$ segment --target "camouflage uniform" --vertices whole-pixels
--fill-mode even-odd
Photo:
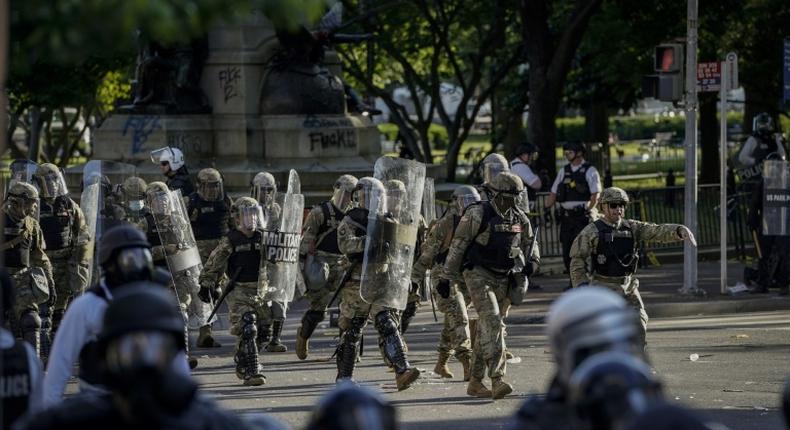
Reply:
[[[408,295],[406,308],[401,313],[399,330],[404,334],[407,330],[411,321],[415,315],[420,306],[422,298],[418,285],[423,282],[418,283],[413,283]],[[415,246],[414,261],[416,262],[420,255],[423,242],[427,232],[428,227],[424,217],[420,215],[418,223],[417,240]]]
[[[520,211],[511,212],[514,219],[508,220],[501,216],[496,208],[496,194],[493,201],[480,203],[467,208],[455,232],[442,273],[442,279],[452,279],[463,270],[463,276],[479,318],[475,343],[472,347],[475,352],[472,362],[471,377],[467,393],[488,393],[481,382],[488,367],[488,375],[493,381],[494,397],[498,398],[512,392],[512,388],[502,380],[506,370],[503,308],[509,306],[508,291],[509,275],[513,262],[507,260],[513,251],[512,246],[517,246],[523,254],[527,253],[533,240],[533,232],[526,214]],[[491,190],[522,191],[524,186],[519,177],[503,171],[490,184]],[[537,246],[532,257],[532,261],[539,262],[539,256]],[[507,236],[500,242],[488,242],[500,236]],[[479,255],[480,262],[475,263],[475,255]],[[496,265],[501,267],[484,267]]]
[[[437,292],[436,288],[441,277],[442,266],[447,255],[456,225],[461,219],[454,205],[450,210],[431,228],[422,246],[420,255],[413,267],[412,274],[413,282],[421,283],[426,270],[430,268],[431,272],[432,294],[438,310],[444,314],[444,323],[437,349],[439,354],[438,373],[448,377],[453,377],[449,372],[445,373],[447,358],[453,353],[464,365],[466,370],[471,359],[471,351],[470,332],[467,305],[471,299],[463,279],[458,278],[452,280],[448,297],[443,297]]]

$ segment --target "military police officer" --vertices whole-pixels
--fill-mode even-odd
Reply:
[[[52,265],[56,296],[54,308],[50,310],[52,335],[56,332],[66,308],[72,299],[83,292],[87,287],[91,261],[92,257],[88,253],[89,233],[85,218],[79,206],[69,197],[66,185],[59,168],[52,164],[46,163],[39,166],[34,177],[37,183],[41,198],[39,221],[46,246],[46,253]],[[46,321],[41,324],[48,325],[50,321]]]
[[[505,157],[497,153],[492,153],[484,158],[481,165],[483,183],[477,188],[483,200],[490,200],[492,196],[489,187],[492,180],[501,172],[507,172],[510,170],[509,165]]]
[[[585,147],[579,142],[568,142],[563,145],[564,154],[568,162],[563,169],[559,170],[551,188],[551,192],[545,203],[545,207],[547,210],[553,206],[556,200],[560,205],[560,238],[565,268],[569,270],[571,245],[581,230],[591,222],[592,218],[591,214],[595,209],[601,189],[600,176],[596,168],[584,160]]]
[[[461,271],[479,317],[474,347],[475,351],[467,393],[471,396],[501,398],[512,392],[512,386],[504,381],[506,367],[503,312],[502,308],[508,300],[508,296],[511,280],[531,274],[532,266],[527,260],[539,261],[538,248],[534,247],[532,256],[527,255],[534,238],[529,220],[518,204],[524,185],[519,177],[509,172],[501,172],[488,184],[493,199],[467,208],[456,229],[444,267],[442,279],[436,290],[447,289],[450,282]],[[486,374],[486,367],[492,382],[492,390],[486,388],[482,381]]]
[[[216,301],[222,293],[219,282],[223,274],[236,279],[235,287],[227,296],[231,326],[231,334],[238,337],[234,359],[236,364],[236,376],[243,380],[244,385],[254,386],[264,384],[266,380],[259,363],[257,340],[258,334],[258,321],[265,311],[264,297],[267,287],[265,268],[261,267],[262,254],[264,245],[262,236],[263,222],[263,214],[262,209],[256,200],[250,197],[240,197],[233,203],[232,212],[236,228],[223,237],[217,246],[211,253],[200,276],[200,296],[203,301],[208,302]]]
[[[145,216],[147,212],[145,193],[147,188],[147,183],[141,178],[136,176],[132,176],[125,179],[121,186],[121,196],[120,203],[124,212],[124,220],[138,227],[143,231],[147,231]]]
[[[206,262],[211,253],[218,245],[222,237],[226,236],[232,227],[230,214],[232,202],[224,190],[222,176],[216,169],[208,168],[199,171],[197,177],[197,191],[187,196],[187,210],[200,254],[201,261]],[[196,346],[205,348],[221,346],[213,339],[211,326],[208,322],[200,328],[200,332],[196,342]],[[203,302],[194,294],[193,299],[193,305],[203,306]]]
[[[637,268],[639,244],[647,241],[656,242],[670,242],[686,240],[696,247],[696,242],[692,233],[687,227],[679,224],[663,224],[659,225],[623,218],[629,199],[625,191],[616,187],[611,187],[604,190],[601,197],[602,218],[586,226],[573,243],[571,250],[570,277],[574,288],[591,283],[607,287],[622,295],[639,312],[641,321],[641,337],[644,344],[648,318],[638,288],[640,281],[634,276]]]
[[[353,175],[342,175],[335,181],[333,194],[330,200],[321,203],[312,209],[305,220],[300,248],[301,259],[304,263],[307,288],[305,296],[310,306],[302,318],[301,324],[296,334],[296,356],[302,360],[306,359],[309,351],[309,339],[319,323],[324,320],[326,309],[348,264],[347,260],[338,248],[337,229],[341,221],[353,205],[352,195],[358,181]]]
[[[4,252],[3,263],[14,281],[15,289],[15,301],[14,310],[11,316],[15,320],[23,338],[33,346],[37,354],[41,354],[41,333],[42,323],[39,312],[39,306],[46,303],[53,304],[56,297],[51,263],[45,252],[44,236],[38,222],[34,217],[38,214],[39,194],[35,187],[25,182],[15,182],[8,190],[2,208],[5,220],[4,240],[0,247]]]
[[[470,331],[467,304],[472,302],[467,288],[462,277],[453,278],[451,283],[443,284],[441,290],[438,288],[442,269],[447,257],[454,233],[466,208],[470,205],[480,201],[480,195],[473,186],[463,185],[453,191],[453,200],[447,212],[433,226],[429,231],[426,239],[422,246],[420,255],[412,268],[412,282],[422,284],[425,280],[425,272],[429,269],[433,293],[438,310],[444,314],[444,322],[438,345],[438,358],[434,372],[445,378],[454,378],[447,365],[449,357],[453,355],[462,363],[464,372],[464,381],[469,381],[471,366],[471,352]]]

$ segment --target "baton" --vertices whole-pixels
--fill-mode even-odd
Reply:
[[[356,265],[356,263],[350,266],[346,271],[341,279],[333,296],[327,306],[329,309],[337,298],[345,284],[349,281],[352,274],[352,272]]]
[[[222,294],[215,304],[214,308],[210,314],[206,321],[209,322],[215,315],[219,309],[220,306],[230,292],[235,288],[237,280],[240,275],[242,267],[238,267],[234,272],[225,287]]]
[[[759,259],[762,259],[762,253],[760,244],[755,230],[751,230],[752,235],[755,246],[756,251]]]
[[[433,315],[435,322],[439,322],[438,321],[434,299],[432,293],[432,286],[428,283],[426,283],[426,286],[427,292],[430,298],[431,306]]]

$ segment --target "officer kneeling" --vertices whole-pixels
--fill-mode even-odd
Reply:
[[[604,190],[600,199],[603,217],[585,227],[573,242],[570,252],[571,257],[570,274],[573,287],[583,286],[591,282],[611,289],[621,294],[639,312],[641,321],[641,337],[644,345],[648,318],[638,288],[639,282],[635,275],[637,267],[640,242],[670,242],[686,240],[696,247],[696,242],[692,233],[688,228],[680,224],[663,224],[659,225],[623,218],[629,199],[625,191],[616,187],[611,187]],[[589,259],[590,266],[586,265]]]

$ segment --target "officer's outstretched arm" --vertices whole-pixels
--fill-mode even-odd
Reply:
[[[448,251],[448,256],[445,263],[443,274],[447,279],[452,279],[456,278],[460,275],[466,251],[471,243],[477,235],[482,221],[483,209],[481,205],[473,205],[466,210],[456,229]]]
[[[227,237],[223,237],[216,248],[210,254],[199,277],[199,283],[202,287],[204,286],[212,288],[216,285],[221,275],[226,271],[228,258],[232,252],[232,247],[228,238]]]
[[[569,266],[569,272],[572,285],[574,288],[584,283],[588,283],[590,279],[586,261],[590,258],[593,249],[597,248],[597,231],[593,225],[593,231],[586,228],[574,239],[569,254],[571,258]]]
[[[680,224],[655,224],[629,220],[632,226],[636,240],[639,241],[664,243],[671,242],[676,242],[682,240],[688,240],[696,247],[696,241],[693,235],[688,228]]]

